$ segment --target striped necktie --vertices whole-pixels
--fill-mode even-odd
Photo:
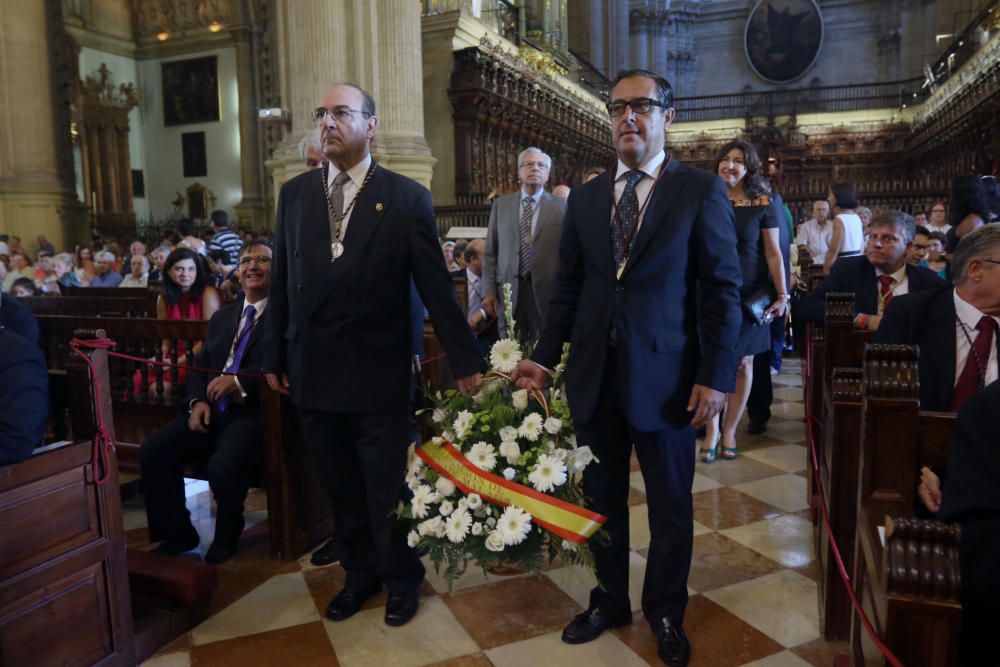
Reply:
[[[522,201],[522,212],[519,225],[519,249],[518,253],[519,261],[519,268],[518,273],[519,277],[525,277],[530,275],[533,263],[533,248],[531,242],[531,227],[534,214],[534,198],[526,196]]]

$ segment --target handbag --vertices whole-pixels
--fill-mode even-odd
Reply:
[[[743,310],[746,316],[752,321],[755,326],[764,326],[769,324],[773,318],[773,316],[765,314],[767,310],[776,299],[772,286],[765,286],[756,289],[748,295],[742,297],[741,301]]]

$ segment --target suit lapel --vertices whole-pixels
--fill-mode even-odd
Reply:
[[[539,209],[538,220],[530,242],[534,244],[542,233],[548,223],[549,218],[552,216],[553,210],[551,194],[543,191],[539,200]]]
[[[317,298],[313,304],[312,313],[335,290],[344,277],[365,253],[365,249],[379,223],[382,219],[388,206],[385,175],[382,167],[377,167],[368,184],[358,197],[351,211],[344,243],[344,254],[338,259],[330,263],[326,270],[321,289],[317,293]],[[329,240],[325,247],[328,253],[330,246]],[[329,227],[326,236],[329,238]]]
[[[656,185],[641,223],[633,250],[630,254],[623,276],[638,262],[656,232],[672,209],[682,187],[682,179],[676,176],[680,165],[671,160],[665,167],[667,171]]]

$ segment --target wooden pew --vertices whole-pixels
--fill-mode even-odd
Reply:
[[[25,462],[0,467],[0,607],[0,665],[136,665],[115,452],[108,452],[109,469],[107,483],[97,484],[91,469],[91,443],[89,438],[38,452]],[[70,364],[72,388],[84,407],[76,411],[81,422],[91,422],[96,408],[89,390],[89,370],[78,361]],[[103,411],[110,413],[110,390],[106,383],[107,358],[105,352],[94,352],[93,357],[104,378]]]
[[[156,301],[145,297],[123,296],[86,296],[54,296],[24,297],[20,299],[36,316],[46,314],[57,315],[135,317],[156,318]]]
[[[919,467],[926,465],[934,466],[946,463],[949,434],[956,415],[918,410],[918,348],[909,346],[868,345],[865,354],[862,407],[862,449],[854,579],[855,591],[879,635],[906,667],[945,667],[958,664],[958,646],[961,617],[958,548],[959,528],[934,521],[914,519]],[[852,647],[856,665],[884,664],[856,615],[852,622]],[[884,544],[877,529],[887,526]]]
[[[260,413],[264,457],[259,486],[267,491],[271,557],[280,560],[293,560],[329,536],[332,531],[328,500],[321,487],[303,438],[296,414],[288,399],[262,385]],[[176,382],[166,385],[162,367],[150,372],[147,365],[111,357],[108,364],[110,392],[113,398],[114,435],[117,443],[120,470],[135,474],[139,472],[138,450],[143,440],[178,414],[185,406],[183,386]],[[86,331],[91,338],[100,330],[117,343],[116,351],[144,358],[163,359],[162,340],[170,340],[167,361],[178,360],[177,341],[184,341],[186,350],[192,350],[195,341],[205,339],[208,321],[172,321],[151,319],[91,318],[44,315],[38,317],[51,377],[65,368],[68,341]],[[196,465],[189,470],[190,476],[199,476]]]
[[[145,288],[117,287],[113,288],[107,287],[66,287],[64,295],[70,297],[86,297],[90,298],[103,297],[109,297],[120,298],[125,297],[146,299],[151,305],[149,307],[155,316],[156,302],[162,291],[157,288]]]

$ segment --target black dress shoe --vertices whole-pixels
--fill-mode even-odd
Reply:
[[[750,421],[747,426],[746,432],[751,435],[757,435],[765,433],[767,431],[767,427],[766,423],[761,423]]]
[[[227,540],[223,541],[219,539],[214,540],[204,557],[204,562],[211,565],[217,565],[232,558],[238,549],[239,537],[234,540]]]
[[[380,591],[379,587],[367,589],[354,589],[344,588],[329,604],[325,612],[325,617],[333,621],[341,621],[351,617],[359,611],[366,600]]]
[[[311,564],[315,566],[324,566],[338,561],[340,559],[338,546],[332,537],[325,544],[312,553],[310,560]]]
[[[174,556],[193,550],[200,546],[200,536],[194,528],[189,526],[189,530],[184,536],[177,539],[168,539],[162,542],[154,551],[157,553]]]
[[[384,620],[387,625],[395,627],[401,626],[407,623],[416,615],[419,605],[419,596],[416,592],[411,594],[390,594],[387,602]]]
[[[217,517],[217,521],[214,539],[203,560],[208,564],[217,565],[229,559],[236,553],[245,524],[244,518],[241,513],[235,516],[224,516],[220,513]]]
[[[564,629],[561,637],[563,642],[570,644],[579,644],[589,642],[595,639],[605,630],[612,627],[618,627],[630,624],[632,620],[631,614],[617,617],[611,615],[599,606],[592,606],[582,613],[578,615]]]
[[[654,627],[658,642],[658,655],[669,667],[686,667],[690,659],[690,645],[680,622],[669,617],[664,617],[658,626]]]

